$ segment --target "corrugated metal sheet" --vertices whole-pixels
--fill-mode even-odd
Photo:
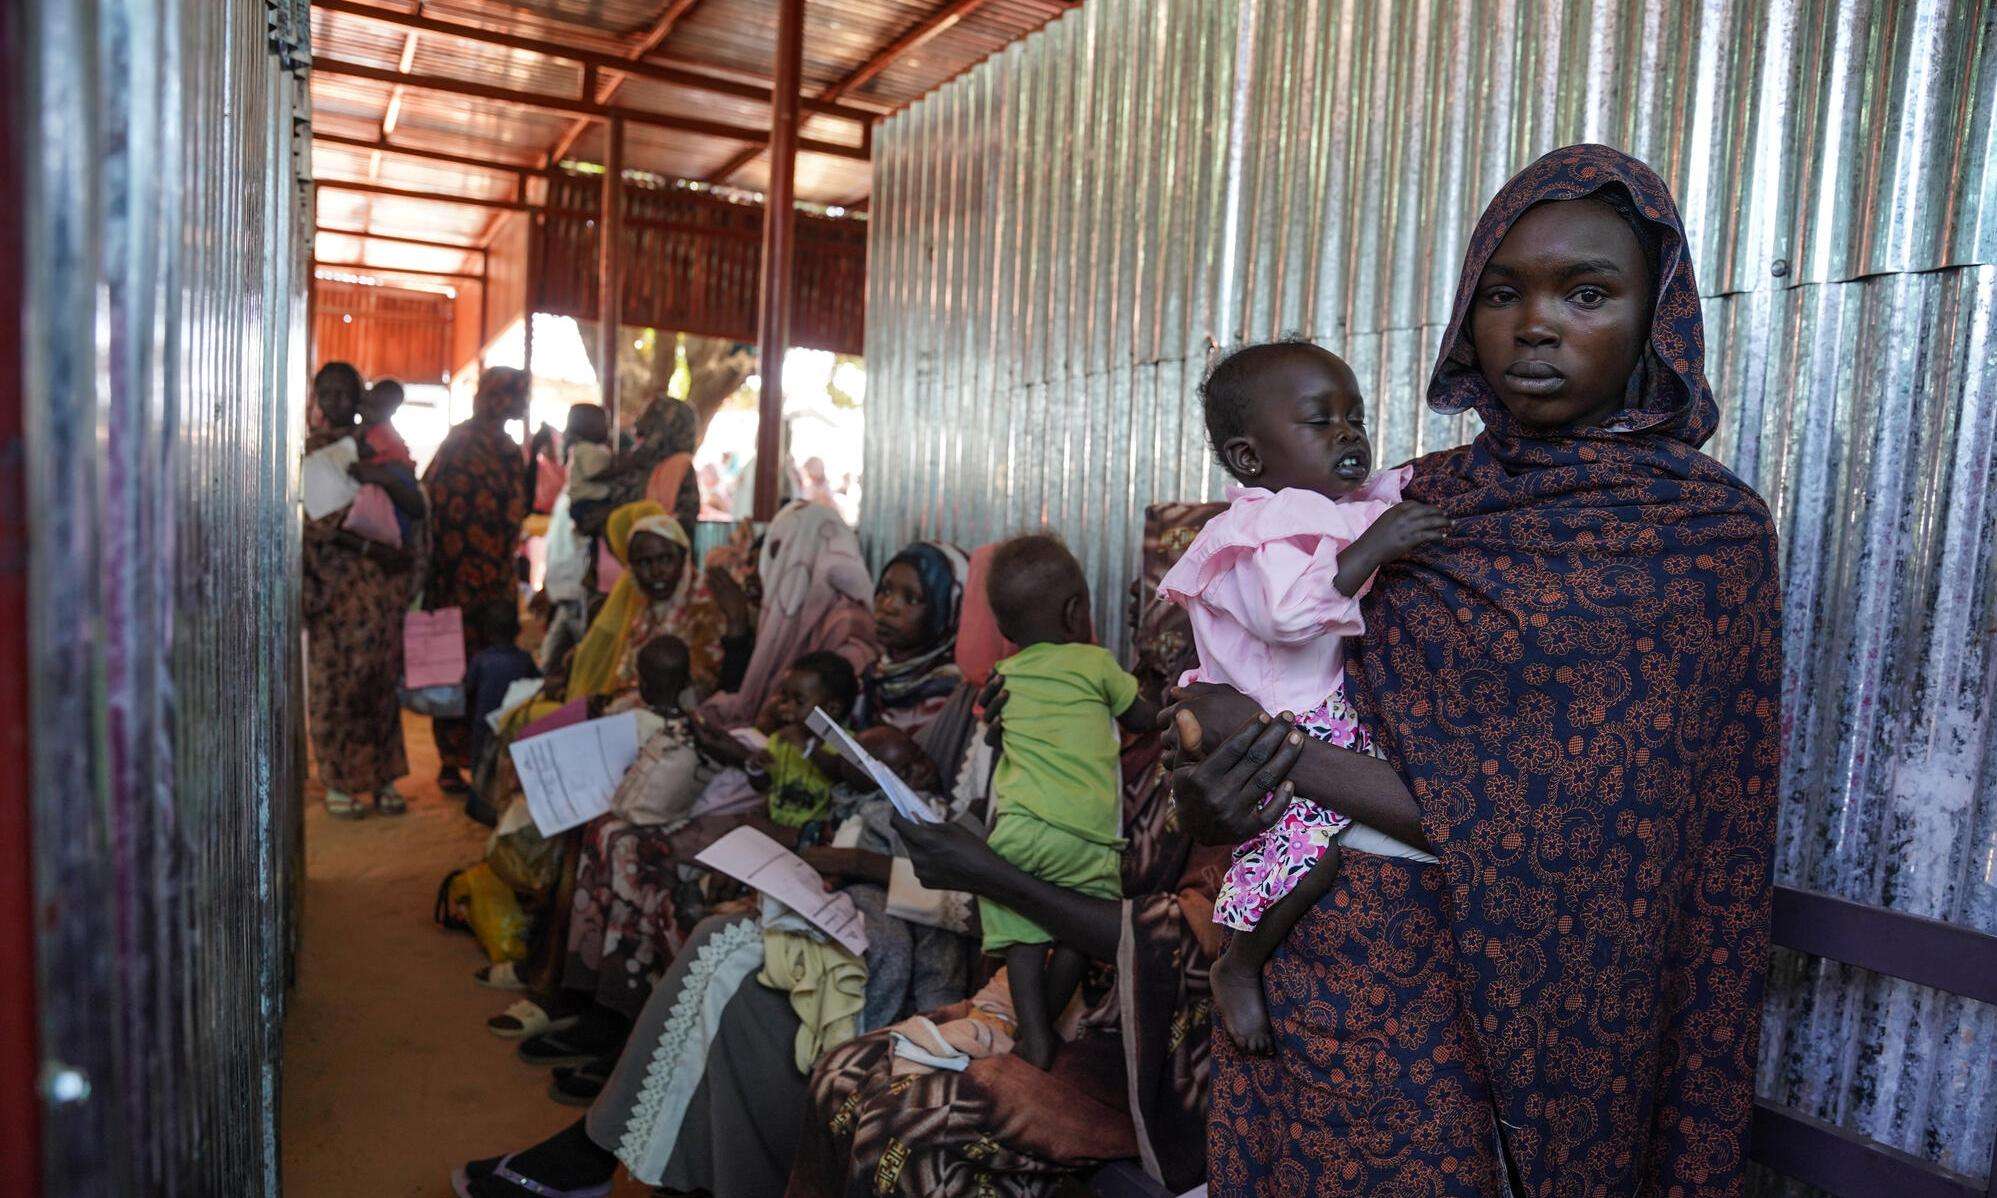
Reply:
[[[878,131],[869,282],[869,434],[864,532],[877,563],[917,534],[975,544],[1044,522],[1069,535],[1089,566],[1101,629],[1117,629],[1123,582],[1136,570],[1143,505],[1219,495],[1193,396],[1210,343],[1305,332],[1350,358],[1371,396],[1382,457],[1390,461],[1464,441],[1475,428],[1420,406],[1471,224],[1494,189],[1538,153],[1575,140],[1609,141],[1650,160],[1671,180],[1687,217],[1706,303],[1712,375],[1729,423],[1713,449],[1769,497],[1785,529],[1791,735],[1779,876],[1785,881],[1997,932],[1997,692],[1993,410],[1997,372],[1997,7],[1974,0],[1417,0],[1389,6],[1358,0],[1096,0],[883,124]],[[1765,1089],[1810,1111],[1975,1175],[1986,1168],[1997,1111],[1997,1012],[1814,962],[1778,969],[1764,1057]]]
[[[67,1196],[277,1194],[276,1069],[299,811],[296,441],[303,380],[303,283],[310,215],[297,180],[308,164],[293,142],[305,90],[272,53],[265,2],[234,0],[29,0],[18,6],[28,49],[15,77],[27,98],[18,169],[26,173],[25,243],[30,303],[22,314],[28,444],[35,852],[42,1048],[47,1064],[46,1191]],[[304,4],[280,0],[286,29],[305,29]]]

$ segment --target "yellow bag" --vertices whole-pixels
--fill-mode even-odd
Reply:
[[[447,881],[446,906],[466,924],[494,964],[523,960],[527,954],[528,919],[520,907],[515,893],[486,865],[481,863],[458,872]]]

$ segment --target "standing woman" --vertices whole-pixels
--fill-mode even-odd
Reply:
[[[359,819],[365,812],[357,796],[372,794],[379,812],[398,815],[407,809],[393,782],[408,771],[396,690],[402,673],[401,623],[418,578],[411,549],[386,546],[342,530],[345,508],[304,524],[302,550],[302,604],[308,639],[309,711],[312,746],[330,815]],[[363,389],[359,372],[347,362],[330,362],[314,378],[314,397],[320,420],[305,442],[307,454],[359,433],[358,409]],[[383,485],[398,508],[416,518],[422,514],[423,498],[407,475],[389,468],[360,464],[352,469],[358,480]]]
[[[506,421],[527,418],[529,377],[521,370],[494,366],[480,376],[472,418],[452,428],[423,476],[431,505],[431,552],[424,604],[428,611],[457,606],[467,612],[486,602],[517,602],[514,558],[521,527],[530,507],[521,448],[505,431]],[[448,793],[463,794],[469,789],[461,772],[470,766],[470,723],[465,720],[437,720],[432,724],[440,759],[439,785]],[[485,646],[474,644],[467,623],[467,659]]]
[[[1606,146],[1572,146],[1542,157],[1499,191],[1474,232],[1427,399],[1441,413],[1475,408],[1486,427],[1472,444],[1419,459],[1406,493],[1451,515],[1450,536],[1381,571],[1365,604],[1366,635],[1348,665],[1349,689],[1386,761],[1293,738],[1286,718],[1262,725],[1232,690],[1194,687],[1176,719],[1186,757],[1225,736],[1211,756],[1174,774],[1181,814],[1200,837],[1236,841],[1272,823],[1294,792],[1437,856],[1433,865],[1381,846],[1347,852],[1341,878],[1269,961],[1262,980],[1278,1039],[1274,1056],[1250,1057],[1216,1035],[1208,1143],[1213,1194],[1497,1194],[1508,1169],[1524,1194],[1735,1196],[1743,1190],[1768,942],[1771,848],[1780,760],[1781,604],[1774,526],[1760,497],[1698,448],[1715,432],[1719,411],[1704,375],[1701,309],[1682,223],[1664,182],[1644,164]]]

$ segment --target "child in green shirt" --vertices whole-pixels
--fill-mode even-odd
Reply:
[[[1138,682],[1092,640],[1088,586],[1077,561],[1061,542],[1048,534],[1015,538],[996,549],[987,582],[988,597],[1002,634],[1021,649],[996,665],[1005,693],[1003,749],[991,785],[996,814],[988,845],[999,855],[1038,878],[1094,898],[1121,898],[1121,788],[1117,721],[1132,730],[1149,730],[1156,724],[1156,705],[1138,696]],[[1038,1068],[1049,1068],[1055,1044],[1053,1025],[1080,983],[1087,958],[1007,907],[980,900],[984,951],[1005,956],[1015,1017],[1015,1053]]]

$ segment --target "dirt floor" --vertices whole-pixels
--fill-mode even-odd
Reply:
[[[482,1023],[517,997],[478,986],[470,975],[486,960],[469,935],[442,931],[431,918],[437,884],[448,871],[479,859],[487,833],[435,788],[435,748],[426,722],[412,717],[404,729],[414,775],[400,784],[411,803],[407,816],[347,822],[326,817],[316,784],[308,790],[303,945],[285,1028],[281,1125],[285,1198],[446,1198],[451,1168],[466,1159],[520,1149],[557,1130],[581,1114],[546,1098],[547,1073],[519,1063],[510,1044],[488,1034]],[[649,1190],[623,1179],[616,1198],[636,1198]]]

